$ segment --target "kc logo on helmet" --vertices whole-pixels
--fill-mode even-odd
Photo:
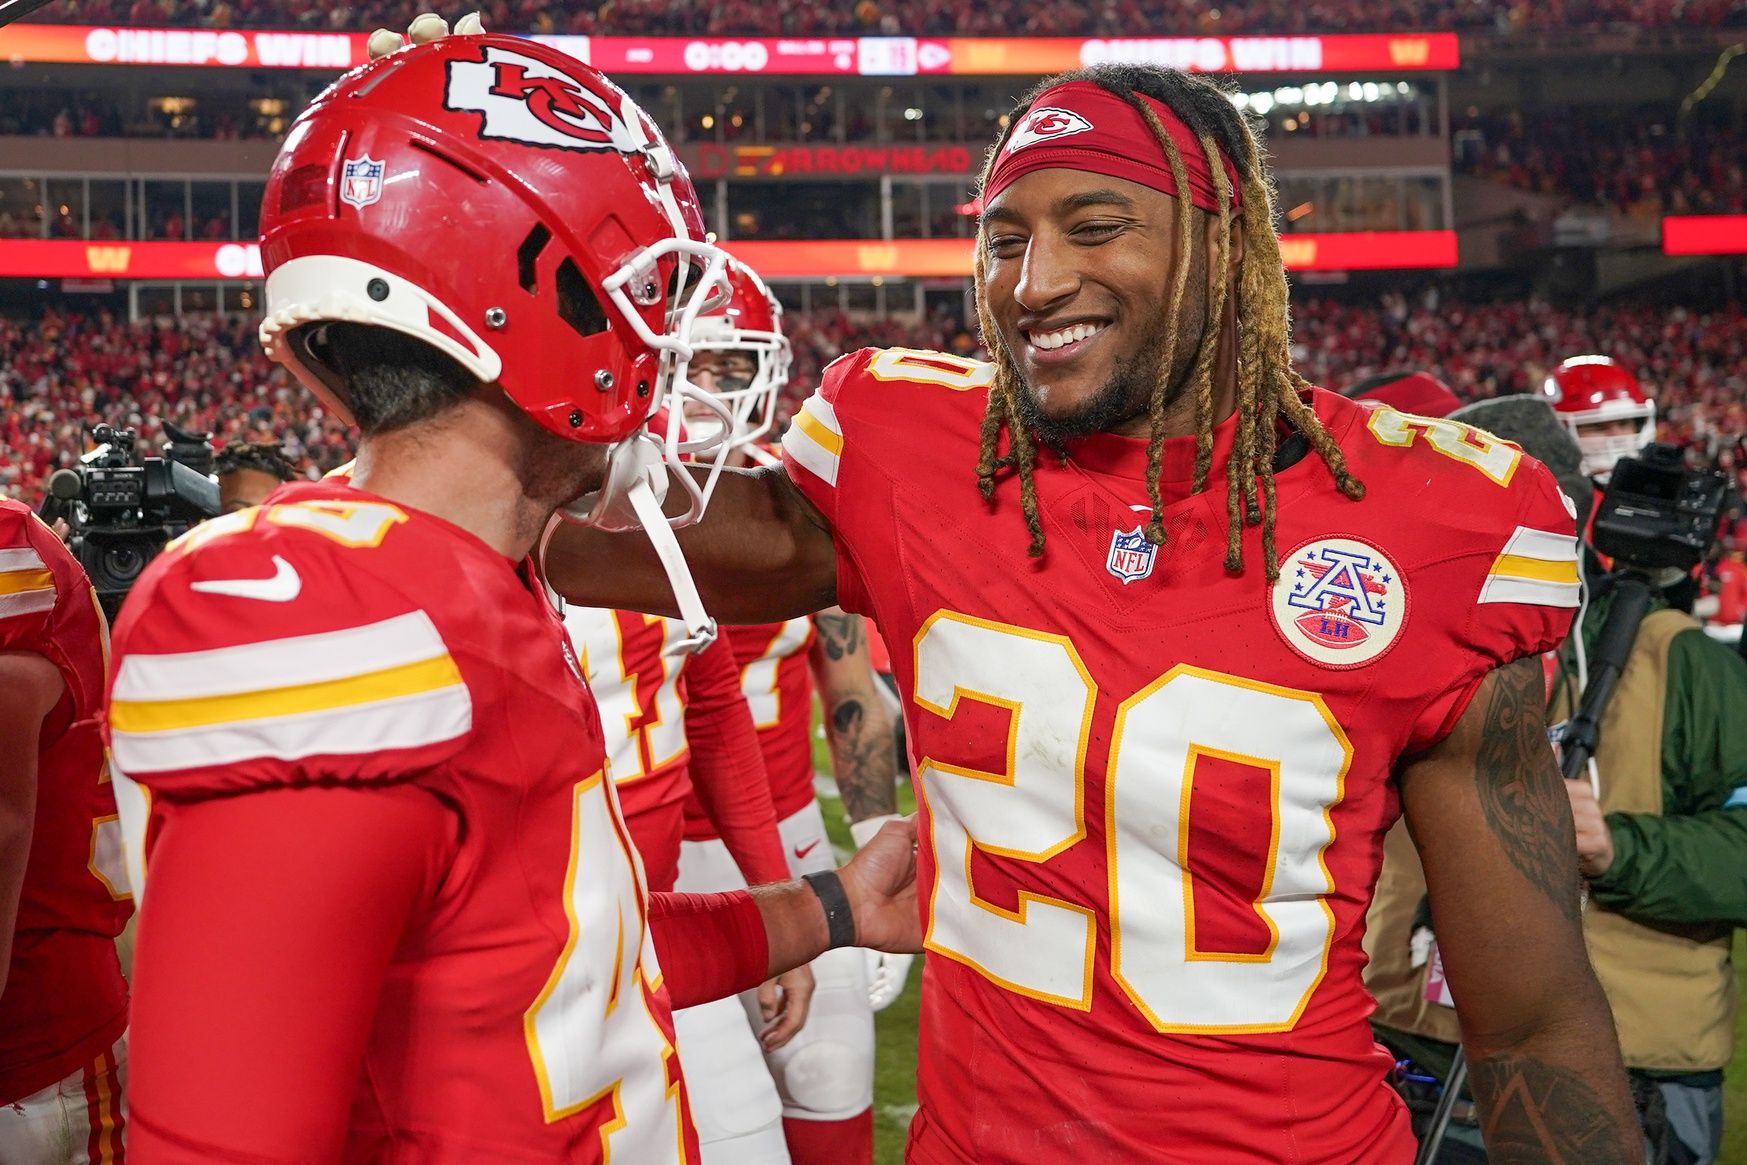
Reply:
[[[1084,116],[1072,111],[1054,107],[1032,109],[1023,119],[1010,138],[1004,152],[1010,153],[1030,145],[1090,131],[1095,128]]]
[[[1407,591],[1399,571],[1381,552],[1367,543],[1347,538],[1324,538],[1307,542],[1282,559],[1280,581],[1273,587],[1272,612],[1277,630],[1294,650],[1316,663],[1335,668],[1348,668],[1368,663],[1382,656],[1396,642],[1407,616]]]
[[[481,138],[513,141],[533,146],[581,151],[613,151],[635,155],[642,147],[608,97],[587,87],[580,80],[551,65],[513,51],[487,46],[483,62],[457,61],[449,63],[444,105],[446,109],[482,113]]]

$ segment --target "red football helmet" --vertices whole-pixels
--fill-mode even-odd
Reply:
[[[270,173],[261,218],[267,301],[261,336],[266,349],[342,415],[349,415],[342,383],[319,359],[319,323],[344,320],[389,327],[429,343],[485,382],[493,382],[545,429],[572,440],[616,443],[634,436],[684,373],[691,326],[712,298],[720,298],[725,253],[707,243],[693,186],[658,131],[632,100],[596,70],[553,48],[512,36],[453,36],[390,54],[341,78],[298,117]]]
[[[1559,417],[1582,449],[1582,472],[1593,477],[1605,477],[1621,457],[1637,454],[1655,438],[1655,402],[1645,394],[1636,377],[1609,357],[1583,354],[1563,361],[1544,379],[1543,394],[1550,398]],[[1596,433],[1595,426],[1620,421],[1637,422],[1633,432],[1616,434]]]
[[[646,425],[669,393],[726,412],[685,378],[698,315],[726,297],[726,253],[707,242],[695,190],[667,143],[640,107],[596,70],[550,46],[507,35],[455,35],[395,51],[341,78],[300,114],[272,168],[260,217],[267,304],[260,334],[265,349],[342,415],[349,417],[343,379],[322,362],[321,325],[342,320],[391,328],[428,343],[507,396],[544,429],[570,440],[611,444],[604,487],[565,508],[572,519],[619,529],[648,523],[664,560],[684,567],[668,528],[700,517],[727,450],[726,441],[682,441],[673,401],[660,439]],[[670,572],[691,626],[704,633],[706,620],[689,579]],[[679,517],[663,520],[659,503],[670,481],[678,481],[691,503]],[[715,448],[717,457],[702,483],[680,467],[681,457]]]
[[[776,398],[789,379],[793,352],[782,330],[782,306],[754,270],[731,258],[725,274],[730,293],[727,301],[701,314],[693,334],[693,348],[698,352],[744,352],[751,360],[753,373],[745,383],[732,383],[718,377],[710,390],[732,417],[731,444],[739,449],[749,447],[769,431],[774,421]],[[709,421],[696,417],[690,423],[695,436]]]

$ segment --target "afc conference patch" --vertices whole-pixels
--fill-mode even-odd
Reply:
[[[343,164],[340,193],[341,201],[361,209],[378,201],[382,194],[383,187],[384,163],[365,157],[357,159],[346,159]]]
[[[1318,665],[1343,669],[1370,663],[1385,654],[1396,641],[1407,617],[1408,592],[1399,571],[1379,549],[1356,539],[1330,537],[1304,543],[1281,559],[1281,574],[1272,594],[1272,612],[1276,629],[1296,652]]]
[[[1114,531],[1107,556],[1107,571],[1125,584],[1149,577],[1153,570],[1158,547],[1147,541],[1140,525],[1129,531]]]

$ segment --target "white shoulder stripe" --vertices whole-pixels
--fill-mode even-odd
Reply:
[[[838,436],[842,436],[842,427],[835,413],[834,406],[819,393],[815,392],[803,404],[803,410],[815,418],[827,429]]]
[[[792,425],[783,437],[783,448],[793,459],[827,484],[835,487],[840,459],[820,444],[797,425]]]
[[[1575,562],[1578,558],[1578,543],[1574,534],[1562,534],[1519,526],[1514,532],[1502,551],[1504,555],[1558,562]]]
[[[1575,609],[1580,605],[1581,589],[1578,584],[1493,574],[1484,581],[1478,603],[1513,603]]]
[[[315,755],[358,755],[439,744],[470,732],[472,726],[470,697],[464,685],[453,686],[347,707],[248,721],[221,723],[167,732],[112,732],[111,747],[117,767],[133,776],[222,765],[257,759],[292,761]]]
[[[156,701],[206,698],[345,679],[441,657],[448,653],[440,634],[424,611],[415,611],[386,620],[332,632],[267,640],[226,648],[171,654],[128,654],[120,663],[113,694],[116,700]]]
[[[5,618],[52,610],[56,601],[56,591],[51,587],[0,595],[0,618]]]
[[[36,550],[30,547],[0,549],[0,573],[27,570],[40,570],[45,568],[45,563]]]

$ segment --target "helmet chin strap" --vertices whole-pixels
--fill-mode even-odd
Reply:
[[[705,498],[689,474],[680,469],[672,476],[667,468],[677,460],[672,451],[650,434],[642,431],[609,447],[606,460],[606,476],[600,488],[561,508],[556,518],[612,532],[625,532],[640,528],[647,534],[667,577],[688,634],[670,649],[673,653],[694,653],[706,647],[717,637],[717,623],[707,613],[673,529],[697,520]],[[688,513],[670,520],[661,509],[671,480],[678,480],[690,495]],[[553,528],[550,524],[541,545],[541,561]]]

